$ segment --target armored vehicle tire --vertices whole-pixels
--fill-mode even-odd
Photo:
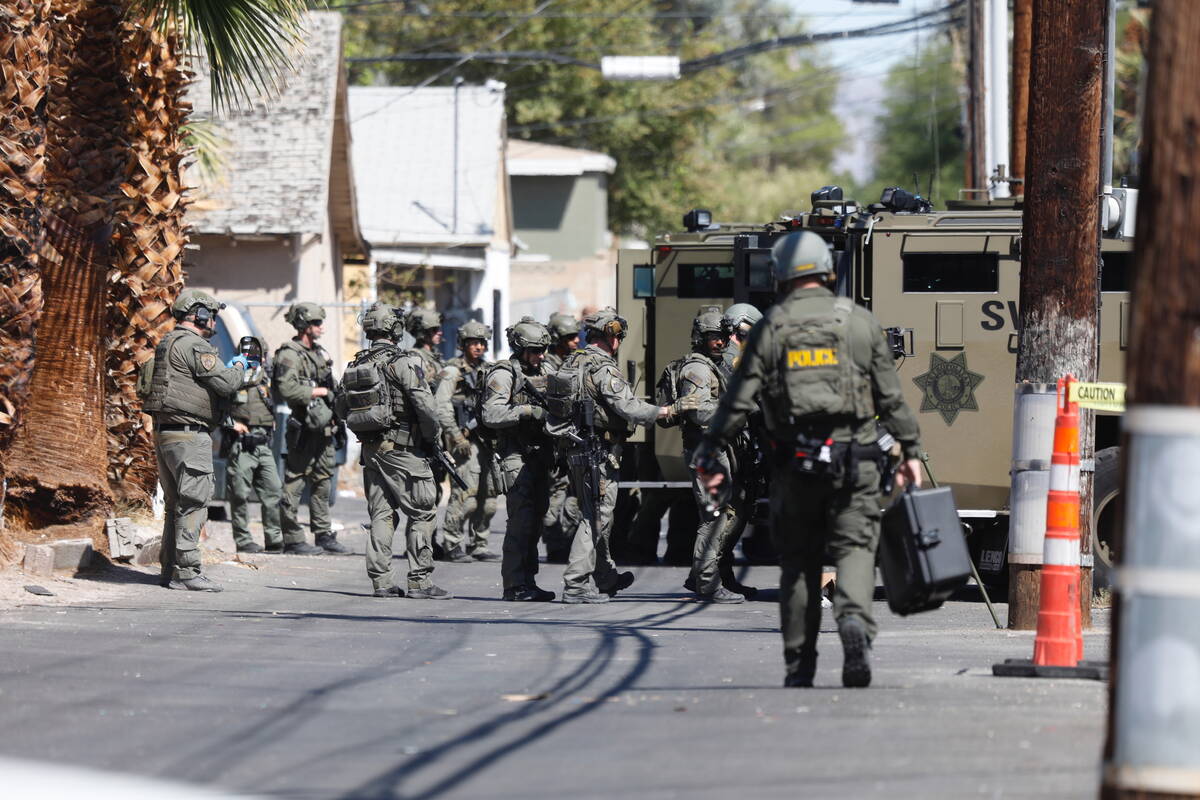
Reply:
[[[1092,518],[1093,542],[1093,592],[1110,588],[1115,566],[1115,544],[1120,518],[1120,509],[1117,500],[1120,490],[1120,447],[1110,447],[1096,453],[1093,489],[1093,514]]]

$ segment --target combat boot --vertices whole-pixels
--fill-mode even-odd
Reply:
[[[392,586],[376,588],[373,592],[373,596],[378,598],[403,597],[405,592],[398,587]]]
[[[842,681],[844,686],[850,688],[864,688],[869,686],[871,679],[869,656],[870,644],[865,625],[857,617],[846,617],[838,622],[839,635],[843,646],[844,658]]]
[[[431,584],[425,588],[409,589],[406,596],[410,599],[453,599],[453,595],[449,592],[435,585]]]
[[[592,591],[574,593],[564,592],[561,602],[565,604],[595,604],[606,603],[610,601],[610,595]]]
[[[177,581],[185,588],[190,591],[214,592],[215,593],[223,591],[223,587],[201,574],[194,578]]]
[[[336,534],[332,533],[318,534],[315,539],[315,543],[317,547],[322,549],[325,553],[337,555],[348,555],[354,553],[351,549],[342,544],[337,541]]]
[[[746,598],[742,595],[731,591],[722,586],[709,594],[699,594],[698,599],[702,602],[708,602],[720,604],[736,604],[745,602]]]
[[[739,582],[735,576],[733,565],[731,560],[723,559],[719,565],[719,570],[722,586],[726,589],[730,591],[743,596],[748,600],[752,600],[758,595],[758,588],[745,585]]]
[[[809,688],[813,686],[816,668],[817,654],[814,652],[802,654],[796,665],[787,673],[784,683],[784,688]]]
[[[556,596],[554,592],[544,590],[535,585],[533,586],[525,586],[506,589],[503,594],[503,600],[511,602],[550,602],[554,600]]]
[[[470,553],[470,557],[477,561],[486,562],[493,562],[501,560],[503,556],[486,549]]]
[[[445,560],[456,563],[467,563],[475,560],[461,548],[456,548],[445,553]]]
[[[635,577],[633,573],[629,571],[618,573],[615,583],[609,588],[602,590],[604,594],[611,598],[616,596],[618,592],[628,588],[634,583]]]
[[[163,588],[174,590],[185,590],[188,588],[182,584],[179,580],[172,579],[160,581],[159,585]]]
[[[249,544],[237,548],[237,553],[244,553],[255,554],[264,552],[265,548],[256,542],[250,542]]]
[[[286,555],[299,555],[308,556],[321,555],[325,552],[322,548],[311,545],[302,541],[283,545],[282,553]]]

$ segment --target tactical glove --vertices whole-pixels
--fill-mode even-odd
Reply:
[[[452,454],[459,459],[465,459],[471,455],[471,446],[469,440],[460,433],[456,434],[452,434],[449,448]]]
[[[693,392],[679,398],[671,406],[672,414],[676,416],[687,411],[693,411],[699,409],[702,403],[702,397],[700,392]]]
[[[539,406],[530,405],[526,407],[527,411],[522,414],[523,418],[531,420],[536,423],[544,421],[546,414],[545,409]]]

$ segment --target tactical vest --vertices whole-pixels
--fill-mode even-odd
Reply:
[[[818,421],[824,417],[847,417],[863,420],[873,418],[875,411],[870,378],[854,361],[849,336],[854,305],[849,298],[835,297],[827,310],[803,313],[793,310],[772,316],[777,378],[767,388],[765,394],[775,422],[785,424],[801,424]]]
[[[278,363],[279,352],[286,350],[299,354],[300,379],[312,381],[314,386],[326,386],[332,389],[332,366],[330,358],[326,352],[320,345],[316,345],[311,349],[305,347],[294,339],[285,342],[278,347],[275,353],[275,359]]]
[[[508,371],[512,378],[513,391],[508,402],[509,407],[524,405],[541,405],[530,390],[530,386],[546,397],[549,378],[544,374],[530,376],[524,373],[516,357],[493,363],[480,377],[484,381],[488,380],[493,372],[500,370]],[[503,452],[524,451],[544,443],[545,429],[539,424],[535,426],[523,422],[510,428],[488,429],[496,439],[497,445]]]
[[[543,372],[547,375],[560,369],[565,360],[551,350],[547,350],[543,362]]]
[[[456,422],[460,427],[472,430],[474,435],[481,432],[481,409],[485,376],[490,366],[486,361],[482,361],[475,367],[470,366],[465,357],[457,357],[446,362],[445,368],[453,367],[456,371],[455,384],[452,388],[451,401],[455,414]]]
[[[385,367],[401,359],[412,357],[411,352],[403,353],[393,345],[361,350],[347,366],[335,396],[335,407],[343,417],[347,426],[361,441],[375,439],[382,437],[403,445],[415,444],[411,409],[403,390],[388,380]]]
[[[190,370],[173,365],[171,358],[172,351],[181,340],[193,337],[208,346],[198,334],[185,328],[177,327],[165,336],[156,347],[150,392],[143,409],[153,415],[157,424],[186,424],[213,427],[222,415],[222,402],[219,396],[197,380]],[[185,342],[186,347],[196,342]]]
[[[577,424],[580,422],[579,402],[586,396],[594,401],[594,424],[597,429],[624,433],[628,431],[625,421],[611,412],[602,398],[595,377],[596,373],[606,365],[601,357],[587,350],[577,350],[566,359],[559,370],[548,377],[546,394],[552,416]]]
[[[718,384],[712,388],[712,395],[715,400],[725,391],[726,380],[720,369],[713,364],[712,360],[699,353],[691,352],[681,357],[673,360],[666,365],[656,384],[656,403],[660,406],[673,405],[680,397],[678,386],[683,370],[688,364],[697,363],[714,372]],[[657,421],[658,426],[665,428],[685,424],[680,415],[673,415]]]
[[[256,385],[240,389],[235,395],[230,415],[235,419],[251,427],[273,427],[275,422],[274,410],[271,398],[269,381],[265,377]]]

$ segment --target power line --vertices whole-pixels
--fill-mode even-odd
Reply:
[[[539,15],[543,18],[577,20],[591,19],[604,20],[635,19],[665,20],[720,19],[773,19],[795,21],[811,18],[845,18],[846,12],[802,12],[775,13],[753,12],[740,13],[732,12],[710,13],[682,12],[619,13],[583,12],[552,12]],[[386,15],[392,17],[414,17],[426,19],[505,19],[522,17],[524,12],[494,11],[459,11],[455,12],[386,10]],[[361,1],[327,5],[330,10],[352,10],[362,8],[381,8],[404,4],[409,0],[359,0]],[[904,13],[898,10],[893,12],[878,11],[872,12],[878,15]]]

